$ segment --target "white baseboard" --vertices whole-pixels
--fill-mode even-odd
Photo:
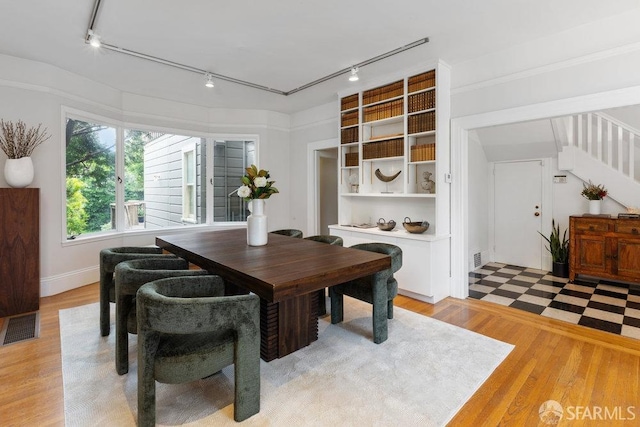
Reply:
[[[45,297],[54,295],[74,289],[99,281],[99,266],[95,266],[91,267],[41,279],[40,288],[40,293],[41,297]]]
[[[433,296],[428,296],[417,293],[403,289],[399,288],[398,291],[399,294],[424,302],[426,302],[431,304],[435,304],[437,302],[434,298]]]

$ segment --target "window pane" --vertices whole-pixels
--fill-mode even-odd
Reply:
[[[125,130],[124,135],[124,152],[125,180],[124,197],[125,203],[123,212],[125,217],[125,229],[136,229],[145,228],[146,207],[145,200],[145,164],[144,159],[145,145],[150,141],[162,134],[136,130]]]
[[[245,202],[237,194],[237,189],[242,185],[241,179],[245,172],[245,168],[255,163],[255,141],[231,141],[215,140],[214,145],[214,215],[214,221],[224,222],[229,221],[245,221],[249,213]]]
[[[67,212],[66,225],[68,238],[73,238],[78,235],[108,230],[115,228],[115,219],[113,215],[115,207],[115,166],[116,144],[116,129],[110,126],[70,119],[66,120],[66,168]]]
[[[125,213],[127,213],[127,204],[131,203],[128,213],[131,217],[126,228],[148,228],[155,229],[202,223],[206,223],[206,198],[204,192],[206,186],[205,153],[203,140],[197,137],[136,130],[125,130]],[[184,147],[194,147],[195,166],[191,172],[193,179],[191,192],[187,195],[188,200],[183,197],[183,151]],[[192,208],[187,219],[183,214],[183,205],[187,201]],[[142,213],[135,224],[133,212]]]

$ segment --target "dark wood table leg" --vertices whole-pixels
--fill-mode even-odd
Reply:
[[[282,357],[308,345],[318,339],[318,295],[316,291],[308,294],[275,303],[270,303],[261,298],[260,314],[261,320],[261,358],[267,362]]]

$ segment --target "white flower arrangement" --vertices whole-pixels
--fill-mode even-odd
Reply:
[[[255,199],[267,199],[273,194],[279,192],[277,188],[272,185],[276,182],[269,180],[270,176],[268,171],[264,170],[258,170],[255,165],[250,165],[252,167],[246,168],[247,174],[242,177],[242,186],[238,188],[237,195],[247,201]]]

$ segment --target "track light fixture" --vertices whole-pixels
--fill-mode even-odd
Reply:
[[[214,83],[212,74],[208,73],[205,74],[206,81],[205,86],[208,88],[212,88],[214,87]]]
[[[95,48],[99,48],[101,45],[100,37],[96,34],[90,29],[88,31],[89,38],[88,36],[89,44]]]
[[[359,80],[358,71],[358,67],[353,67],[351,70],[351,74],[349,77],[349,81],[354,82]]]
[[[206,81],[205,86],[209,88],[214,88],[214,83],[213,78],[224,81],[274,93],[279,95],[288,96],[322,83],[337,77],[342,76],[350,71],[349,81],[355,82],[359,80],[358,71],[359,67],[368,65],[430,42],[428,37],[423,38],[416,41],[392,50],[355,64],[351,67],[342,69],[293,89],[289,90],[282,90],[250,82],[225,75],[209,72],[203,69],[183,64],[173,61],[146,54],[142,52],[134,51],[121,46],[112,45],[104,41],[96,34],[93,31],[101,5],[105,0],[94,0],[93,10],[90,17],[85,42],[90,44],[96,48],[100,47],[105,50],[108,50],[180,69],[187,71],[205,75]]]

